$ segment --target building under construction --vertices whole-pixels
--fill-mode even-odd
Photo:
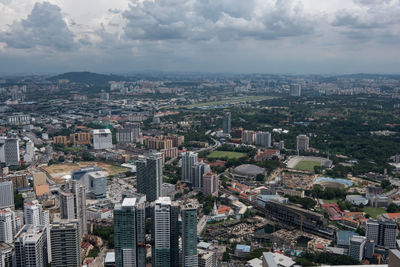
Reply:
[[[276,221],[282,224],[294,227],[303,231],[311,233],[327,238],[334,238],[334,232],[323,228],[324,226],[325,220],[323,215],[310,211],[300,208],[296,206],[278,202],[278,201],[271,200],[266,203],[264,210],[267,216]]]

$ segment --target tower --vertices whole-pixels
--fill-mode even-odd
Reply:
[[[79,224],[78,220],[62,220],[62,221],[54,223],[51,226],[50,234],[51,238],[51,247],[52,259],[51,266],[58,267],[70,266],[71,267],[81,267],[80,243],[80,239]]]
[[[193,152],[185,152],[183,153],[182,154],[182,176],[181,178],[182,182],[189,183],[193,185],[193,171],[192,169],[194,165],[198,162],[198,154]]]
[[[136,267],[145,266],[146,262],[145,227],[145,198],[125,198],[122,204],[115,207],[114,212],[114,228],[115,250],[116,267]]]
[[[198,208],[196,204],[192,203],[188,203],[183,206],[182,211],[182,267],[198,267],[197,239],[197,210]]]
[[[148,202],[152,202],[158,199],[160,195],[161,191],[162,179],[162,153],[150,153],[145,156],[141,156],[136,163],[137,169],[137,189],[138,193],[145,194]]]
[[[230,134],[231,130],[231,112],[227,111],[224,113],[223,122],[223,133],[226,134]]]

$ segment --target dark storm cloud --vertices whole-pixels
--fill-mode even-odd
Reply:
[[[0,42],[5,42],[8,47],[23,49],[38,47],[48,47],[55,50],[68,51],[73,50],[76,46],[74,39],[74,34],[69,29],[61,13],[61,9],[57,6],[47,2],[42,3],[36,3],[27,18],[20,21],[16,21],[9,26],[9,30],[0,35]]]
[[[305,15],[301,5],[289,0],[279,0],[271,2],[265,6],[256,6],[254,1],[230,0],[213,1],[209,0],[173,0],[169,1],[157,0],[153,1],[147,0],[140,2],[136,0],[132,0],[132,4],[122,15],[128,21],[124,30],[126,39],[137,40],[209,40],[216,38],[225,41],[246,38],[252,38],[262,40],[268,40],[308,34],[313,31],[312,21]]]

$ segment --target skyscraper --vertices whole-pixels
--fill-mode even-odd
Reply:
[[[48,261],[47,258],[47,235],[45,226],[41,226],[25,225],[18,233],[15,238],[16,265],[18,267],[45,267]]]
[[[224,113],[223,122],[223,133],[226,134],[230,134],[231,130],[231,112],[227,111]]]
[[[291,86],[291,96],[300,97],[301,95],[301,85],[299,84],[295,84]]]
[[[0,242],[2,242],[10,244],[14,242],[14,231],[13,227],[14,221],[14,212],[10,209],[2,209],[4,210],[0,210]]]
[[[114,210],[114,230],[115,252],[116,267],[136,267],[145,266],[146,262],[145,227],[145,198],[124,198],[122,205],[117,205]]]
[[[80,243],[79,222],[76,220],[67,221],[69,220],[64,220],[52,224],[50,232],[51,239],[51,243],[52,259],[51,266],[58,267],[81,267]]]
[[[0,182],[0,208],[14,208],[14,198],[13,185],[12,181],[6,181],[4,182]]]
[[[147,201],[152,202],[158,199],[160,195],[161,191],[162,179],[162,157],[161,153],[150,153],[145,156],[141,156],[136,163],[137,171],[137,189],[138,193],[146,194]]]
[[[214,173],[210,172],[203,175],[203,194],[206,196],[210,195],[215,196],[217,196],[218,195],[219,183],[218,175]]]
[[[197,210],[198,208],[196,204],[192,203],[187,203],[182,208],[182,267],[198,267],[197,239]]]
[[[203,175],[211,171],[211,169],[209,165],[203,162],[199,162],[199,163],[194,164],[192,168],[193,183],[192,184],[193,188],[198,189],[202,189],[203,187]]]
[[[25,203],[24,206],[24,216],[25,224],[28,225],[36,226],[45,225],[44,220],[42,205],[36,200],[33,200],[35,201]]]
[[[305,135],[298,135],[296,139],[296,147],[297,151],[305,151],[309,150],[309,137]]]
[[[162,197],[154,202],[153,209],[152,238],[153,242],[152,251],[152,267],[169,267],[178,266],[177,255],[179,255],[178,238],[177,226],[178,224],[178,206],[172,204],[169,197]]]
[[[364,249],[367,239],[366,237],[362,236],[353,236],[350,238],[349,245],[349,256],[359,261],[361,261],[364,257]]]
[[[257,132],[256,135],[256,145],[264,147],[271,147],[271,133],[269,132]]]
[[[19,142],[18,138],[17,138],[0,137],[0,162],[4,163],[8,166],[19,166],[20,164]]]
[[[73,180],[65,183],[62,187],[60,194],[61,219],[68,219],[66,220],[77,219],[80,225],[79,226],[80,234],[81,238],[87,231],[86,203],[86,190],[85,186],[79,183],[78,181]]]
[[[255,144],[256,140],[256,133],[254,131],[248,130],[244,130],[242,133],[242,143],[246,144],[251,145]]]
[[[193,152],[183,152],[182,155],[182,176],[181,178],[182,182],[193,184],[193,172],[192,168],[198,161],[198,154]]]
[[[369,240],[373,240],[375,241],[375,245],[380,246],[391,248],[396,248],[396,236],[397,226],[395,222],[391,221],[383,221],[369,220],[366,224],[366,236]]]
[[[13,245],[6,243],[0,243],[0,266],[3,267],[12,267],[16,266],[15,257],[15,249]]]

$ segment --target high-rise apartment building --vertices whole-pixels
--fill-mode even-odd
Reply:
[[[231,112],[227,111],[224,113],[223,120],[223,133],[226,134],[230,134],[231,130]]]
[[[302,96],[301,95],[301,85],[299,84],[295,84],[291,86],[291,96],[298,97]]]
[[[120,144],[134,143],[139,136],[140,134],[140,126],[138,125],[130,125],[123,128],[117,130],[116,136],[117,142]]]
[[[363,236],[353,236],[350,238],[349,245],[349,251],[348,249],[349,256],[359,261],[361,261],[364,257],[364,251],[365,245],[367,241],[367,238]]]
[[[210,195],[215,196],[217,196],[218,195],[219,183],[218,175],[214,173],[210,172],[203,175],[203,194],[206,196]]]
[[[34,148],[35,150],[34,144],[30,139],[26,144],[26,148],[24,157],[24,161],[28,163],[31,163],[34,159],[35,153]]]
[[[60,194],[61,219],[71,220],[72,219],[78,219],[79,223],[80,236],[82,237],[87,231],[86,201],[86,190],[85,186],[74,180],[66,182],[62,187]]]
[[[33,200],[35,201],[25,203],[24,206],[24,216],[25,224],[27,225],[38,226],[45,225],[42,206],[37,200]]]
[[[0,242],[11,244],[14,242],[14,223],[15,217],[14,212],[10,209],[2,209],[4,210],[0,210]]]
[[[4,182],[0,182],[0,208],[14,208],[14,198],[13,185],[12,181],[6,181]]]
[[[242,133],[242,143],[246,144],[251,145],[255,144],[256,138],[256,133],[254,131],[248,130],[244,130]]]
[[[209,165],[203,162],[198,162],[200,163],[195,163],[192,168],[192,178],[193,176],[192,183],[192,187],[196,189],[202,189],[203,187],[203,175],[211,171],[211,169]]]
[[[115,251],[115,259],[117,267],[140,267],[146,265],[146,251],[145,236],[146,232],[145,225],[146,221],[145,212],[145,198],[124,198],[122,205],[117,205],[114,210],[114,229]]]
[[[41,226],[25,225],[18,233],[15,238],[16,267],[43,267],[47,266],[48,261],[47,246],[47,227]]]
[[[298,135],[296,139],[296,150],[299,151],[308,151],[309,149],[309,137],[305,135]]]
[[[76,220],[61,220],[63,221],[56,222],[51,225],[50,233],[51,241],[51,251],[52,259],[51,266],[58,267],[81,267],[80,239],[79,222]]]
[[[182,208],[181,214],[182,218],[182,267],[198,267],[197,237],[197,212],[198,208],[196,204],[192,203],[186,203]]]
[[[217,267],[217,264],[216,255],[215,251],[201,251],[199,252],[198,261],[198,266],[201,267]]]
[[[179,266],[179,243],[178,239],[179,235],[178,222],[179,206],[172,203],[169,197],[162,197],[155,201],[152,210],[153,214],[152,219],[152,239],[153,243],[152,250],[152,267],[168,267]]]
[[[267,147],[271,147],[271,133],[269,132],[257,132],[256,135],[256,145],[258,146]]]
[[[158,199],[160,195],[161,191],[162,179],[162,157],[161,153],[151,153],[144,156],[140,156],[136,163],[137,171],[137,189],[138,193],[145,194],[148,202],[152,202]]]
[[[385,247],[392,248],[396,248],[396,246],[397,226],[395,222],[391,221],[383,221],[369,220],[366,224],[366,236],[369,240],[373,240],[375,241],[375,245]]]
[[[182,182],[193,184],[193,171],[192,169],[195,164],[198,163],[198,154],[193,152],[183,152],[182,155],[182,174],[181,178]]]
[[[15,257],[15,249],[13,245],[12,244],[4,243],[0,243],[0,267],[12,267],[16,266]]]

